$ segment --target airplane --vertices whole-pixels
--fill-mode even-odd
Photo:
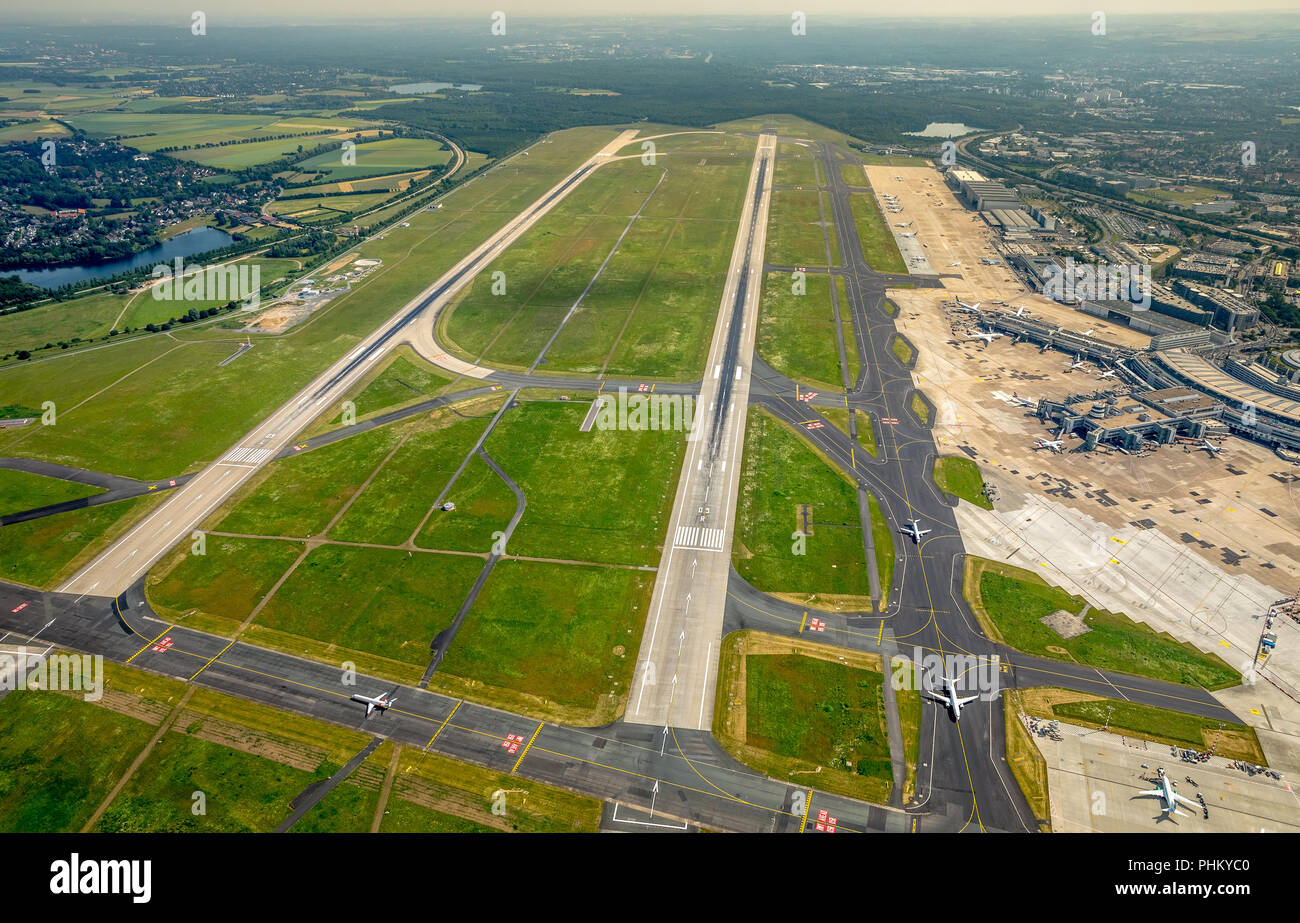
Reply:
[[[939,680],[944,692],[938,692],[931,690],[926,690],[927,694],[933,699],[946,705],[949,711],[950,716],[954,722],[959,720],[961,709],[966,705],[978,699],[978,695],[963,697],[957,695],[954,681],[945,675]]]
[[[1215,456],[1222,451],[1222,447],[1214,444],[1208,439],[1202,439],[1202,446],[1212,457]]]
[[[1200,806],[1195,802],[1177,793],[1162,766],[1157,770],[1159,788],[1140,792],[1134,798],[1149,797],[1160,798],[1163,815],[1175,816],[1185,816],[1178,809],[1179,804],[1199,810]]]
[[[1087,360],[1083,360],[1076,354],[1075,360],[1067,367],[1071,370],[1082,367],[1087,364]]]
[[[1040,437],[1035,440],[1035,448],[1040,449],[1046,448],[1056,452],[1062,452],[1063,440],[1047,440]]]
[[[967,338],[983,340],[987,344],[991,344],[993,340],[1002,336],[1004,334],[993,332],[980,332],[976,333],[967,333]]]
[[[961,261],[960,260],[954,262],[950,264],[950,267],[956,267],[961,265]]]
[[[1001,265],[1001,261],[987,258],[981,258],[981,263],[988,265]]]
[[[906,232],[901,235],[904,238],[915,238],[917,232]]]
[[[910,536],[913,540],[914,544],[920,545],[921,537],[933,530],[920,530],[918,521],[914,519],[910,519],[906,528],[899,529],[901,532]]]
[[[1018,307],[1014,316],[1017,317],[1021,317],[1023,314],[1025,309],[1023,305]]]
[[[1116,376],[1117,372],[1113,369],[1106,369],[1099,374],[1098,379],[1104,379]]]
[[[956,303],[961,308],[973,312],[978,311],[982,302],[977,302],[973,304],[968,304],[956,298]]]
[[[366,718],[375,710],[385,711],[394,704],[397,686],[392,691],[373,697],[367,696],[357,693],[351,696],[350,700],[366,704]]]

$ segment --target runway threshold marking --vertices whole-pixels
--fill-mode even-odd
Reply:
[[[516,773],[524,759],[541,730],[544,726],[544,722],[540,722],[521,753],[518,759],[511,770],[512,774]]]
[[[218,659],[235,644],[237,639],[232,639],[222,650],[204,663],[189,679],[191,682],[202,672],[216,660]]]
[[[450,721],[464,700],[462,699],[457,702],[426,745],[424,749],[427,750],[436,740],[447,726]]]
[[[162,638],[174,627],[174,624],[170,624],[159,633],[156,637],[149,641],[133,655],[124,662],[129,665],[138,655],[158,642]]]

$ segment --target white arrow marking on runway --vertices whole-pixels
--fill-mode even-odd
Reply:
[[[663,737],[663,742],[661,745],[661,756],[665,755],[666,741],[669,729],[668,725],[665,725],[662,733]]]
[[[655,801],[657,797],[657,792],[659,788],[659,781],[657,779],[652,791],[652,802],[650,810],[650,818],[653,819]]]
[[[698,558],[693,560],[691,568],[691,578],[693,579],[696,567],[698,563]]]
[[[79,601],[92,590],[96,588],[99,585],[100,581],[97,581],[89,587],[87,591],[84,592],[74,600],[74,604]]]

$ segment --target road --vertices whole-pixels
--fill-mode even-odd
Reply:
[[[706,731],[712,725],[717,660],[720,650],[750,378],[747,366],[754,349],[776,135],[764,134],[759,137],[747,193],[702,384],[696,417],[678,486],[635,671],[626,722]]]
[[[58,588],[64,592],[119,595],[165,553],[188,535],[260,468],[278,454],[327,406],[341,399],[367,373],[374,363],[400,342],[404,333],[425,311],[431,314],[474,278],[475,274],[543,217],[574,188],[636,135],[627,129],[463,259],[343,357],[243,437],[237,444],[174,492],[153,511]]]

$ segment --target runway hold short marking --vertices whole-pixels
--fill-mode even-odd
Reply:
[[[824,632],[826,628],[826,623],[816,618],[810,619],[809,627],[809,631]]]
[[[520,735],[510,734],[502,741],[501,746],[506,749],[509,754],[515,754],[521,745],[525,742],[525,738]]]
[[[166,652],[174,643],[174,642],[170,635],[160,641],[150,649],[154,652]]]
[[[897,425],[900,421],[896,418],[889,417],[891,418],[881,418],[880,423],[888,425]]]
[[[810,423],[806,424],[806,429],[813,430],[823,428],[824,424],[819,421],[815,421]]]
[[[679,526],[676,532],[674,545],[679,548],[706,551],[719,551],[723,550],[724,530],[701,527]]]
[[[638,392],[647,392],[651,390],[651,386],[643,383],[638,385]]]
[[[28,607],[29,603],[23,602],[15,608],[11,610],[11,613],[17,613]]]
[[[226,455],[222,460],[222,464],[233,464],[250,467],[258,465],[271,455],[271,450],[251,447],[239,447]]]
[[[819,832],[836,833],[837,818],[828,815],[827,810],[822,810],[818,812],[817,821],[814,828]]]
[[[817,396],[818,392],[809,391],[802,394],[798,397],[798,400],[809,402]]]

